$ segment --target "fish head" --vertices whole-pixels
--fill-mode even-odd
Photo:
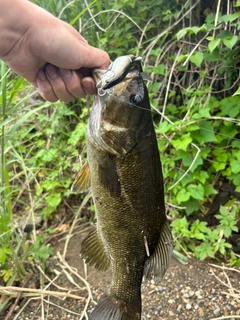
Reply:
[[[151,119],[150,105],[146,86],[144,82],[140,60],[135,60],[125,77],[111,87],[104,90],[103,88],[98,85],[98,94],[95,99],[92,112],[90,117],[89,126],[90,134],[101,147],[110,150],[114,154],[123,154],[128,152],[134,147],[141,137],[141,135],[148,134],[150,129]],[[114,71],[111,67],[107,70],[94,69],[93,74],[96,84],[102,83],[106,83],[105,78],[109,76],[109,70]]]

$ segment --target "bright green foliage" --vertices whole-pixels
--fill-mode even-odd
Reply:
[[[185,233],[176,226],[181,226],[183,217],[199,214],[205,215],[216,192],[222,182],[228,182],[236,186],[236,191],[240,191],[240,147],[239,138],[240,110],[239,89],[237,90],[239,67],[239,35],[235,31],[240,28],[240,13],[222,14],[218,12],[217,16],[212,13],[208,15],[204,24],[200,26],[189,26],[176,32],[176,38],[182,46],[177,55],[173,56],[177,62],[175,67],[179,73],[172,80],[179,83],[179,88],[175,85],[173,90],[168,92],[168,99],[165,98],[164,113],[165,119],[158,125],[159,144],[166,183],[165,187],[168,201],[181,209],[177,214],[175,209],[175,220],[172,224],[177,241],[187,242],[187,248],[192,250],[197,258],[204,259],[208,256],[213,258],[218,254],[225,255],[230,252],[231,246],[226,240],[234,232],[238,232],[236,224],[239,219],[239,207],[221,208],[220,214],[216,216],[219,220],[219,225],[212,231],[206,226],[205,232],[201,232],[202,236],[201,243],[196,246],[196,242],[191,240],[192,234],[192,225],[185,226]],[[185,78],[183,73],[190,69],[194,77]],[[153,96],[159,97],[159,87]],[[220,79],[225,79],[220,87]],[[200,240],[195,233],[194,238]],[[192,44],[189,49],[189,40]],[[169,78],[166,72],[165,78]],[[174,99],[174,103],[168,101]],[[164,79],[160,79],[164,84]]]
[[[237,118],[240,117],[240,99],[237,97],[231,97],[223,99],[218,104],[216,98],[211,97],[209,101],[207,110],[205,110],[201,98],[195,98],[194,108],[189,113],[188,117],[180,122],[171,117],[171,105],[167,106],[168,116],[172,123],[166,120],[159,124],[159,145],[164,171],[164,175],[167,182],[166,187],[166,191],[170,190],[171,200],[173,204],[184,206],[187,214],[192,214],[202,207],[203,201],[205,202],[209,196],[213,197],[216,192],[212,186],[213,177],[219,173],[238,187],[240,179],[240,156],[239,147],[237,143],[238,131],[236,126]],[[169,144],[169,137],[171,137],[171,144]],[[198,204],[197,206],[193,207],[193,203]]]
[[[44,245],[44,241],[45,241],[43,236],[39,236],[38,238],[29,251],[29,254],[33,256],[34,259],[41,262],[41,261],[45,261],[50,257],[48,256],[53,255],[53,250],[51,247]]]
[[[229,244],[226,240],[232,233],[233,231],[237,232],[236,219],[235,220],[238,211],[238,218],[239,216],[240,205],[237,207],[232,209],[232,211],[228,211],[225,207],[221,207],[219,215],[216,215],[216,217],[219,221],[219,225],[213,230],[209,229],[206,222],[197,220],[191,224],[187,221],[186,217],[180,218],[175,220],[171,225],[173,228],[173,233],[176,239],[176,247],[180,249],[182,245],[186,251],[190,249],[194,252],[195,256],[201,260],[203,260],[208,257],[213,258],[219,254],[225,256],[231,248],[231,244]],[[178,238],[181,238],[181,246],[179,246]]]

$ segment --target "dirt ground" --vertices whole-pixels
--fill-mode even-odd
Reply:
[[[153,282],[143,282],[142,289],[142,320],[199,320],[222,319],[240,319],[240,270],[219,263],[214,265],[207,262],[200,262],[194,259],[189,260],[184,266],[173,257],[172,262],[161,283],[157,285]],[[35,271],[38,277],[34,276],[27,281],[26,288],[34,291],[29,293],[29,298],[20,299],[10,317],[7,318],[9,312],[1,313],[0,319],[33,320],[65,319],[70,320],[80,319],[87,320],[90,313],[96,303],[100,298],[111,278],[111,272],[104,273],[85,266],[79,255],[80,244],[85,234],[80,230],[70,237],[64,236],[54,236],[51,241],[55,251],[54,257],[49,260],[47,268],[38,279],[42,269],[40,265]]]

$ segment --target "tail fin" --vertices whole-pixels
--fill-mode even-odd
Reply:
[[[140,320],[141,318],[141,302],[136,305],[138,306],[132,305],[130,305],[121,300],[120,300],[113,296],[109,296],[105,294],[104,294],[91,314],[89,320]]]

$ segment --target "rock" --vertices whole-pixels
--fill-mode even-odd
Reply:
[[[213,312],[215,316],[220,316],[221,315],[221,311],[220,308],[216,308]]]
[[[170,299],[169,298],[168,303],[171,304],[175,303],[175,300],[174,299]]]
[[[199,316],[202,317],[204,316],[204,312],[203,308],[199,307],[198,312]]]
[[[186,306],[186,309],[189,310],[193,307],[192,306],[189,302]]]

